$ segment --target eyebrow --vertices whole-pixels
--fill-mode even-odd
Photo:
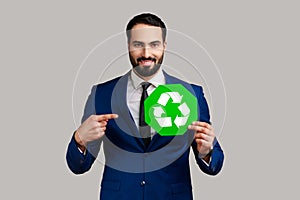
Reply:
[[[144,42],[138,41],[132,41],[132,43],[140,43],[144,44]]]
[[[148,44],[160,43],[162,42],[158,40],[154,41],[153,41]],[[145,43],[141,41],[132,41],[132,43],[136,43],[143,44]]]
[[[159,43],[160,45],[161,41],[157,40],[155,41],[150,42],[150,44]]]

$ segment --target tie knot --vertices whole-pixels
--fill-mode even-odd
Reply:
[[[141,85],[143,89],[143,91],[147,90],[147,88],[152,84],[148,82],[142,82]]]

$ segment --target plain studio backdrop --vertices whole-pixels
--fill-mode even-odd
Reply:
[[[299,2],[290,0],[282,1],[261,0],[249,1],[238,0],[218,1],[106,1],[0,1],[0,39],[1,121],[1,188],[0,199],[98,199],[103,165],[98,161],[87,174],[77,176],[72,174],[67,167],[65,159],[66,148],[73,132],[77,127],[73,120],[72,99],[73,84],[79,67],[90,51],[101,42],[113,35],[123,31],[129,19],[136,14],[147,11],[161,16],[169,28],[185,33],[202,45],[209,53],[218,67],[225,85],[227,99],[225,124],[219,139],[225,153],[225,162],[222,172],[215,177],[206,176],[197,167],[191,158],[191,169],[194,195],[195,199],[299,199],[299,159],[297,146],[299,137],[298,123],[299,125],[299,49],[300,43],[299,34]]]

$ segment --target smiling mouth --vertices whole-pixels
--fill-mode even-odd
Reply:
[[[151,60],[143,60],[138,62],[142,65],[148,66],[153,64],[151,63],[155,63]]]
[[[142,64],[140,65],[148,66],[153,65],[151,64],[155,63],[156,59],[154,58],[139,58],[137,59],[138,63]]]

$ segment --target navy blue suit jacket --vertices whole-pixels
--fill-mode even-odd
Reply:
[[[199,158],[196,143],[193,139],[193,131],[188,131],[184,135],[175,137],[167,136],[162,137],[158,134],[154,135],[149,146],[146,148],[142,140],[142,138],[138,137],[139,132],[133,120],[127,105],[126,98],[127,84],[129,73],[123,76],[93,87],[92,91],[88,99],[82,121],[83,121],[92,114],[100,114],[115,113],[119,115],[118,119],[108,121],[107,127],[105,135],[101,140],[93,141],[88,144],[86,156],[80,153],[73,136],[68,146],[66,158],[69,168],[76,174],[82,174],[89,170],[93,164],[98,154],[101,144],[103,144],[105,159],[105,166],[101,186],[100,199],[105,200],[162,200],[181,199],[188,200],[193,199],[190,174],[189,159],[190,147],[192,147],[196,162],[201,170],[205,173],[211,175],[216,175],[221,170],[224,157],[223,152],[217,140],[215,140],[214,147],[211,156],[211,160],[209,165]],[[194,85],[190,85],[164,72],[167,84],[181,84],[193,93],[198,101],[198,105],[199,121],[210,122],[210,118],[208,106],[203,93],[202,87]]]

